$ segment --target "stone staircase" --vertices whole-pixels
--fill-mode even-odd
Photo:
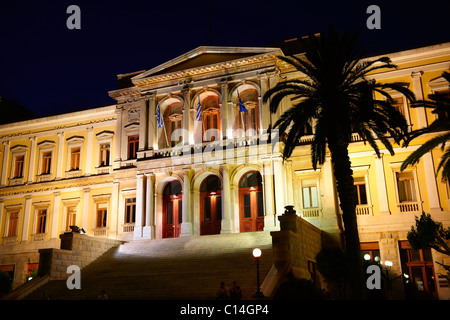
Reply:
[[[53,280],[42,286],[24,299],[40,300],[44,293],[52,300],[94,300],[102,289],[106,290],[109,298],[116,300],[168,300],[187,299],[191,300],[208,299],[215,299],[215,293],[221,281],[225,282],[229,288],[235,279],[241,287],[243,292],[243,299],[251,299],[253,294],[256,290],[256,267],[252,252],[253,248],[257,247],[262,250],[260,273],[261,284],[272,265],[272,238],[269,231],[247,233],[216,235],[170,239],[142,240],[135,240],[111,249],[96,260],[81,270],[81,289],[68,290],[65,280]]]

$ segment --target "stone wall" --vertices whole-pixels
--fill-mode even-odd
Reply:
[[[49,274],[51,280],[62,279],[66,279],[71,275],[66,272],[69,265],[77,265],[81,269],[99,257],[108,250],[123,243],[122,241],[105,238],[92,237],[85,234],[73,233],[65,233],[60,235],[61,243],[61,249],[40,249],[38,254],[40,254],[38,275],[41,276]]]
[[[273,250],[274,264],[289,264],[291,270],[296,277],[310,279],[311,277],[308,267],[308,261],[315,262],[317,253],[322,249],[322,231],[295,214],[286,214],[279,217],[280,225],[280,231],[271,232],[273,244]]]

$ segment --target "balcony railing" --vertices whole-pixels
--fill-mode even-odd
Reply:
[[[320,208],[310,208],[306,209],[302,209],[301,212],[302,216],[305,218],[319,217],[322,209]]]
[[[398,210],[398,212],[403,213],[407,213],[405,212],[412,213],[420,213],[421,211],[421,207],[420,202],[416,201],[411,201],[407,202],[402,202],[397,204]]]
[[[361,216],[364,215],[372,215],[372,205],[362,204],[364,205],[357,205],[356,208],[356,214]]]
[[[135,224],[133,223],[128,223],[123,225],[123,232],[125,233],[134,232],[134,228]]]
[[[103,236],[107,236],[108,230],[108,228],[106,227],[98,227],[94,229],[94,236],[99,236],[99,237]]]

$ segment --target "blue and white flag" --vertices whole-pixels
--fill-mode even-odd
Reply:
[[[157,124],[158,128],[160,128],[164,125],[162,116],[161,115],[161,111],[160,106],[158,103],[157,110]]]
[[[240,91],[237,91],[239,103],[239,110],[240,112],[244,112],[248,113],[248,111],[245,106],[243,102],[240,97],[239,92]]]
[[[202,113],[201,106],[200,97],[198,97],[198,103],[196,115],[196,119],[197,121],[201,121]]]

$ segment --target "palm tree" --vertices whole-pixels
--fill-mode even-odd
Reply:
[[[402,93],[410,100],[414,100],[414,94],[397,83],[381,84],[366,78],[370,72],[384,68],[390,69],[396,67],[386,56],[372,61],[362,60],[367,51],[356,47],[359,33],[345,32],[342,37],[331,27],[327,33],[321,32],[318,36],[313,35],[301,40],[305,50],[305,59],[294,56],[279,58],[303,73],[308,78],[282,81],[264,94],[263,99],[266,103],[270,98],[270,112],[275,113],[282,99],[288,96],[300,97],[301,101],[285,112],[274,125],[285,138],[283,158],[289,158],[300,139],[304,134],[306,125],[315,123],[314,137],[311,146],[311,156],[313,169],[324,163],[327,146],[330,151],[345,230],[345,249],[348,261],[349,277],[352,298],[360,298],[365,296],[365,282],[362,267],[356,212],[357,198],[348,151],[348,147],[351,140],[352,132],[357,132],[361,138],[373,148],[380,157],[379,142],[394,155],[392,141],[398,144],[407,136],[407,123],[403,115],[392,106],[393,99],[384,89],[393,89]],[[383,97],[377,100],[374,96],[375,91]]]
[[[450,97],[438,93],[428,95],[429,100],[424,100],[416,101],[410,105],[413,107],[422,107],[435,109],[431,112],[439,116],[429,125],[429,126],[421,129],[415,130],[411,133],[405,144],[406,147],[412,140],[421,135],[428,133],[442,133],[429,140],[408,156],[402,164],[401,168],[402,172],[409,165],[413,165],[419,162],[420,158],[424,155],[440,145],[442,151],[445,151],[441,158],[436,174],[437,175],[442,168],[442,180],[445,181],[450,178],[450,147],[445,148],[447,141],[450,141]],[[450,83],[450,72],[445,72],[441,75]]]

